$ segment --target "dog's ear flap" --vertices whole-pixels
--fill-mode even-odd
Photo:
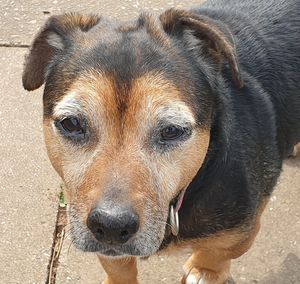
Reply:
[[[171,36],[184,39],[183,38],[184,31],[190,31],[195,39],[205,43],[205,51],[209,53],[209,55],[215,59],[219,65],[223,65],[224,58],[227,59],[232,72],[234,82],[238,88],[244,87],[240,72],[237,58],[234,43],[229,40],[230,35],[233,42],[233,38],[229,30],[226,31],[222,29],[211,19],[207,17],[194,14],[183,10],[169,9],[159,16],[164,30],[164,31]],[[195,44],[195,41],[191,44]]]
[[[23,82],[23,86],[25,89],[30,91],[39,88],[44,83],[48,65],[53,57],[58,53],[63,51],[74,41],[75,35],[79,32],[86,32],[98,23],[100,19],[99,17],[92,15],[83,15],[76,13],[68,13],[63,15],[55,16],[50,17],[35,38],[30,48],[29,54],[25,57],[25,64],[22,78]]]

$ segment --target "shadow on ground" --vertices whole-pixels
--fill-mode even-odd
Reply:
[[[290,254],[289,253],[281,266],[281,269],[277,272],[276,273],[272,272],[267,276],[260,281],[255,283],[264,284],[283,284],[287,283],[292,284],[298,284],[300,280],[300,260],[295,254],[291,253]]]

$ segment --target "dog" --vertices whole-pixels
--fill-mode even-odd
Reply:
[[[44,113],[44,132],[48,155],[54,168],[66,184],[74,244],[83,251],[95,252],[107,274],[104,284],[138,284],[136,258],[144,258],[166,249],[192,248],[193,254],[185,264],[181,283],[221,284],[233,282],[230,272],[231,260],[239,257],[249,250],[260,228],[260,218],[280,174],[283,160],[293,152],[300,138],[300,0],[245,1],[235,0],[209,0],[199,7],[191,10],[170,9],[157,16],[144,13],[131,22],[121,22],[98,16],[73,13],[50,17],[34,39],[26,59],[23,75],[23,87],[30,91],[38,88],[45,83],[43,99]]]

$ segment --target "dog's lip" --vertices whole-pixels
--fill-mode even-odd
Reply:
[[[97,250],[96,252],[100,254],[113,257],[116,256],[123,256],[128,254],[125,247],[122,246],[106,245],[105,246]]]
[[[113,246],[109,245],[101,246],[101,244],[102,243],[98,243],[100,246],[97,247],[92,251],[100,255],[102,255],[110,257],[115,257],[134,256],[145,257],[150,255],[153,253],[147,254],[142,253],[138,248],[137,250],[134,244],[133,244],[117,246]]]
[[[109,248],[111,249],[106,250],[103,252],[101,253],[108,256],[119,256],[124,255],[120,252],[115,250],[116,249]]]

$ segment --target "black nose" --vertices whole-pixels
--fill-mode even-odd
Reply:
[[[119,244],[127,242],[138,230],[139,226],[139,220],[138,216],[135,212],[132,207],[122,207],[115,205],[109,206],[103,206],[94,208],[90,213],[87,220],[87,225],[98,241],[110,244]]]

